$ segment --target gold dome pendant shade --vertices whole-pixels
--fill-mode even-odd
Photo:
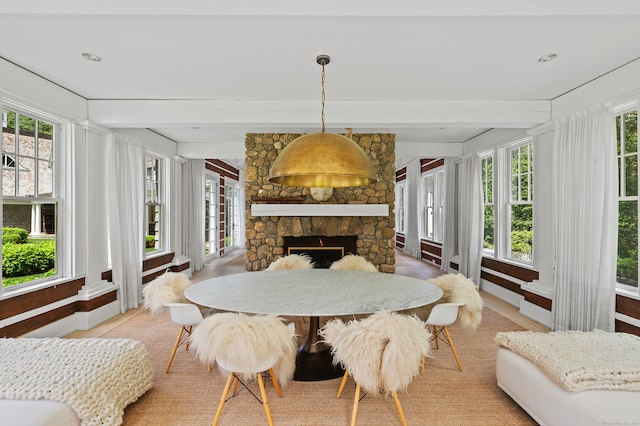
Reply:
[[[290,186],[309,187],[329,187],[334,188],[341,187],[364,186],[377,182],[374,170],[366,154],[354,141],[340,134],[320,132],[300,136],[289,144],[277,157],[271,168],[269,182]]]
[[[275,160],[270,170],[269,182],[289,186],[327,188],[365,186],[377,182],[374,170],[367,155],[358,144],[343,135],[325,132],[324,113],[324,65],[328,64],[330,59],[328,55],[319,55],[316,60],[322,67],[322,132],[307,134],[297,138],[284,148]]]

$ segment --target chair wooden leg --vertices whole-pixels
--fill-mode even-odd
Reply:
[[[459,369],[459,371],[463,371],[455,346],[452,340],[448,331],[446,325],[443,329],[448,341],[455,359]]]
[[[210,361],[207,361],[207,365],[206,363],[208,371],[209,372],[213,371],[212,370],[211,364]]]
[[[217,426],[219,422],[223,408],[230,388],[233,380],[234,378],[234,374],[230,373],[228,378],[222,395],[220,401],[216,414],[214,419],[213,426]]]
[[[275,389],[277,394],[280,398],[282,398],[282,394],[281,389],[277,380],[277,378],[273,369],[274,368],[272,368],[268,371]]]
[[[439,345],[437,333],[437,326],[433,326],[433,333],[436,346],[436,349],[439,349]]]
[[[347,381],[349,375],[348,370],[345,370],[345,374],[344,374],[337,394],[337,398],[339,399],[346,385]]]
[[[425,357],[423,356],[421,360],[421,374],[425,373],[424,372],[425,364]]]
[[[166,373],[168,373],[180,342],[184,331],[184,327],[180,327],[180,330],[171,354],[166,370]]]
[[[264,409],[268,422],[269,426],[273,426],[273,423],[270,410],[268,403],[267,396],[263,379],[261,374],[258,374],[257,376],[261,394],[262,396]]]
[[[402,423],[403,426],[407,426],[406,418],[405,417],[396,391],[395,390],[392,394],[401,419]]]
[[[235,395],[237,391],[239,382],[239,379],[236,377],[235,376],[233,391],[232,390],[232,395]]]
[[[188,340],[186,341],[185,350],[188,351],[189,349],[190,341]],[[193,327],[194,326],[189,326],[187,333],[190,335],[192,331]]]
[[[361,388],[359,384],[356,384],[355,396],[354,397],[354,402],[351,421],[351,426],[355,426],[356,424],[356,419],[358,410],[358,406],[360,398],[360,390]]]

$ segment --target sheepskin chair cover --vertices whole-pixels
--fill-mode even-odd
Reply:
[[[292,254],[278,259],[270,264],[266,270],[270,271],[277,270],[307,269],[314,269],[314,264],[310,257],[305,255]]]
[[[333,263],[330,267],[330,269],[339,270],[351,270],[367,272],[379,272],[376,266],[369,261],[365,258],[358,255],[348,254],[341,259]]]
[[[443,292],[442,303],[451,302],[457,302],[466,304],[459,309],[458,321],[462,329],[471,332],[475,331],[479,326],[482,320],[483,301],[473,281],[469,279],[462,274],[446,274],[439,277],[427,280],[441,288]]]
[[[190,302],[184,297],[184,291],[192,284],[185,274],[168,271],[157,277],[145,286],[143,290],[144,308],[149,310],[155,316],[164,309],[164,303],[186,303]]]
[[[191,343],[195,353],[203,362],[212,364],[217,361],[230,368],[244,380],[255,377],[257,373],[273,368],[280,386],[284,386],[292,379],[295,369],[296,345],[296,334],[294,330],[286,325],[283,319],[273,315],[261,315],[251,316],[240,313],[219,313],[206,318],[203,322],[196,326],[190,337]],[[227,375],[231,372],[222,368],[219,363],[219,369],[223,375]],[[264,366],[272,360],[272,364]]]
[[[378,312],[360,321],[351,321],[345,324],[339,318],[328,321],[319,333],[331,348],[334,363],[342,365],[365,392],[375,395],[386,394],[396,391],[405,391],[407,387],[420,372],[423,356],[431,357],[430,339],[431,333],[417,317],[385,312]]]

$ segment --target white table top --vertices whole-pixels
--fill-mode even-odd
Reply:
[[[387,273],[321,269],[310,270],[286,270],[249,272],[222,276],[196,283],[186,289],[185,296],[195,304],[228,311],[256,314],[272,314],[292,316],[334,316],[364,314],[370,314],[380,310],[397,311],[426,305],[436,301],[442,297],[442,289],[424,280]]]

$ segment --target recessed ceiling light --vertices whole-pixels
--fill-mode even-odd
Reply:
[[[558,55],[556,54],[546,54],[548,55],[544,55],[539,58],[538,57],[538,62],[543,63],[552,61],[557,58]]]
[[[91,53],[84,52],[86,53],[82,53],[82,57],[87,60],[96,62],[100,62],[101,60],[101,59],[98,55]]]

